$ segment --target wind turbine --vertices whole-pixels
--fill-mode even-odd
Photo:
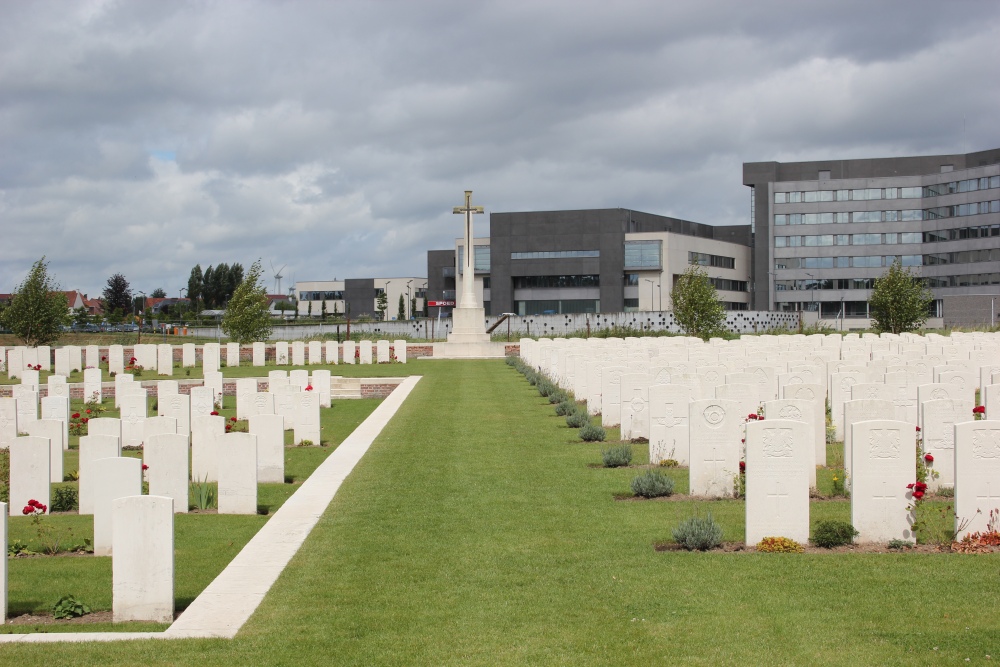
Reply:
[[[283,264],[283,266],[275,272],[274,269],[273,261],[270,261],[271,266],[275,283],[274,294],[281,294],[281,282],[282,276],[281,271],[288,266]]]

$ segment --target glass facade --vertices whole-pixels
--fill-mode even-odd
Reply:
[[[474,258],[474,272],[489,272],[491,264],[490,245],[475,245],[474,248],[475,253]],[[464,272],[465,261],[464,256],[464,245],[458,247],[458,264],[460,273]]]
[[[662,267],[661,251],[662,243],[660,240],[640,240],[636,241],[626,241],[624,245],[624,263],[626,269],[658,269]]]
[[[731,257],[713,255],[704,253],[693,252],[689,252],[688,255],[689,264],[695,264],[703,266],[710,266],[720,268],[735,269],[735,259]]]
[[[962,180],[922,187],[899,187],[840,190],[774,192],[774,204],[840,201],[861,201],[926,198],[958,193],[1000,188],[1000,176],[989,176]]]
[[[590,287],[600,287],[600,276],[596,275],[560,275],[538,276],[517,276],[513,278],[514,289],[545,288]]]
[[[856,223],[932,220],[996,213],[1000,212],[1000,199],[971,203],[921,209],[911,209],[845,212],[835,213],[831,212],[774,214],[774,222],[775,226]]]
[[[521,316],[530,315],[553,314],[592,313],[600,312],[600,300],[577,299],[575,300],[514,300],[514,312]]]
[[[881,255],[830,257],[788,257],[774,258],[774,269],[845,268],[876,268],[890,266],[897,257],[904,266],[912,266],[977,263],[991,261],[1000,261],[1000,248],[984,248],[975,250],[909,255]]]
[[[300,292],[299,300],[306,301],[337,300],[344,300],[343,291],[338,290],[336,291],[308,291]]]
[[[600,255],[599,250],[564,250],[562,251],[545,251],[523,252],[511,252],[511,260],[548,259],[575,258],[598,258]]]

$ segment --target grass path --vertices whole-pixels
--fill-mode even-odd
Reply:
[[[428,361],[424,379],[344,485],[308,540],[237,639],[100,645],[0,647],[6,664],[29,665],[71,660],[105,664],[432,665],[647,665],[678,661],[690,664],[925,664],[985,661],[984,654],[1000,653],[1000,559],[996,556],[922,555],[804,555],[656,553],[651,546],[693,510],[688,502],[615,502],[611,494],[625,490],[635,471],[587,467],[599,460],[600,445],[580,444],[549,405],[512,369],[496,361],[466,362]],[[712,502],[712,509],[730,539],[742,539],[742,502]],[[847,503],[814,503],[813,517],[847,515]]]

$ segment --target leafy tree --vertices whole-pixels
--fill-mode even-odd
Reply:
[[[327,308],[326,301],[324,298],[321,302],[321,321],[325,321],[327,314]]]
[[[73,325],[81,329],[91,322],[90,316],[86,308],[81,306],[73,310],[72,317]]]
[[[167,296],[165,290],[162,288],[155,288],[149,296],[152,298],[164,298]]]
[[[417,315],[417,311],[416,304],[417,306],[417,301],[416,297],[411,297],[410,310],[411,317],[415,317]]]
[[[897,258],[882,276],[876,280],[869,302],[869,310],[872,321],[872,328],[877,332],[890,332],[896,334],[917,329],[927,320],[930,306],[934,299],[933,295],[921,279],[902,267],[901,261]]]
[[[11,330],[25,345],[34,346],[50,344],[58,340],[62,327],[70,321],[66,296],[48,274],[47,269],[48,265],[44,256],[34,264],[22,283],[16,287],[9,304],[0,315],[0,323]]]
[[[311,320],[312,316],[313,306],[312,301],[308,301],[308,316]]]
[[[380,319],[384,321],[385,319],[385,313],[387,309],[387,295],[384,289],[377,295],[376,301],[377,305],[377,310],[380,314]]]
[[[203,300],[203,273],[199,264],[192,268],[189,278],[187,288],[187,297],[194,308],[199,300]]]
[[[405,302],[404,295],[400,294],[398,305],[397,320],[405,320],[406,316],[405,309]]]
[[[110,314],[116,314],[120,317],[123,317],[132,311],[133,305],[133,301],[132,294],[129,283],[122,274],[116,273],[108,279],[106,286],[103,292],[104,307],[106,312]]]
[[[725,311],[718,299],[717,291],[704,270],[698,265],[691,265],[677,280],[671,292],[674,316],[687,334],[701,337],[705,339],[724,330],[725,320]]]
[[[233,340],[242,344],[266,340],[271,334],[272,326],[265,286],[260,282],[261,272],[260,259],[251,266],[246,276],[236,288],[230,299],[221,324],[222,330]]]

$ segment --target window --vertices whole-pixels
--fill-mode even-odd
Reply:
[[[514,289],[547,288],[588,287],[600,287],[599,275],[549,275],[545,276],[517,276],[513,278]]]
[[[774,195],[774,203],[778,204],[782,204],[787,203],[787,193],[783,192],[775,192]]]
[[[922,195],[922,187],[905,187],[899,189],[900,193],[900,198],[906,199],[915,198],[920,198]]]
[[[852,221],[856,223],[863,222],[881,222],[881,211],[861,211],[852,213]]]
[[[488,273],[490,270],[490,245],[474,245],[474,272],[484,272]],[[464,246],[459,246],[458,251],[458,264],[460,273],[464,271],[465,262],[464,255]]]
[[[703,253],[689,252],[689,264],[697,264],[703,266],[710,266],[720,268],[735,269],[735,259],[731,257],[720,256]]]
[[[626,241],[624,251],[624,260],[625,268],[661,268],[661,250],[662,242],[658,240],[643,240],[641,241]]]
[[[781,248],[786,247],[786,239],[789,237],[778,236],[774,238],[775,243],[774,244],[774,248]]]
[[[919,232],[906,232],[900,234],[900,243],[921,243],[923,235]]]
[[[900,212],[901,216],[900,219],[904,221],[908,221],[923,220],[923,212],[920,210],[904,210]]]
[[[748,292],[748,282],[721,278],[710,278],[709,280],[717,290],[729,291]]]
[[[787,224],[787,215],[781,214],[776,214],[774,217],[774,223],[776,226],[785,225]]]
[[[624,279],[624,286],[639,286],[639,274],[635,273],[626,273]]]
[[[849,245],[850,241],[850,235],[843,234],[839,234],[834,236],[834,245]]]
[[[598,258],[600,255],[598,250],[565,250],[563,251],[545,251],[523,252],[511,252],[511,260],[544,259],[581,258]]]

